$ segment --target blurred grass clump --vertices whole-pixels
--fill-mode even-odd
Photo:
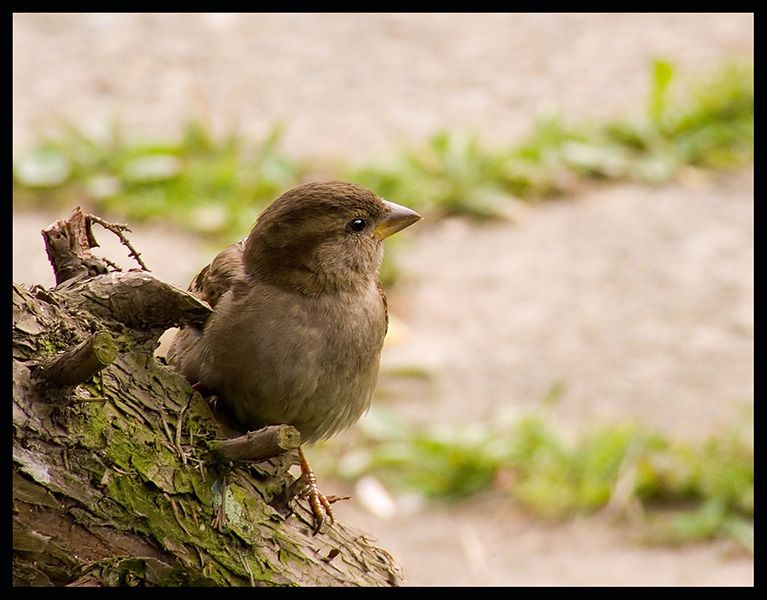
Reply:
[[[376,190],[386,197],[406,199],[428,216],[457,215],[483,219],[505,216],[513,199],[525,201],[561,195],[571,190],[576,182],[585,178],[636,181],[655,184],[670,180],[686,166],[706,168],[726,168],[741,165],[753,159],[754,118],[753,65],[728,63],[703,78],[690,82],[681,81],[671,63],[660,59],[653,64],[649,97],[645,112],[637,117],[603,122],[589,121],[568,126],[557,113],[539,115],[530,135],[519,144],[498,148],[487,148],[474,136],[443,131],[432,136],[426,143],[399,151],[388,163],[364,165],[349,171],[345,177]]]
[[[517,203],[565,194],[584,179],[622,179],[652,183],[667,182],[687,166],[710,168],[733,167],[753,159],[754,76],[752,64],[728,63],[696,81],[682,81],[669,61],[659,60],[653,64],[649,96],[645,111],[635,118],[567,125],[557,114],[538,115],[530,134],[518,143],[499,148],[487,148],[476,136],[444,130],[435,134],[422,144],[397,150],[387,159],[368,164],[324,167],[322,161],[297,161],[279,150],[283,127],[275,127],[262,141],[246,140],[235,130],[219,139],[200,121],[190,122],[181,138],[174,142],[145,142],[128,139],[116,123],[107,137],[89,136],[75,126],[64,126],[58,135],[42,140],[35,150],[14,160],[14,203],[18,206],[54,205],[65,209],[79,203],[92,210],[121,215],[133,221],[156,218],[195,231],[233,240],[246,232],[263,206],[312,172],[364,184],[383,196],[409,204],[429,220],[452,214],[484,220],[513,215]]]
[[[602,510],[615,516],[641,515],[651,539],[674,543],[721,537],[732,538],[753,552],[754,474],[753,423],[744,436],[742,431],[724,432],[699,443],[683,443],[633,425],[607,426],[580,434],[575,440],[566,440],[545,423],[542,417],[533,415],[507,422],[420,426],[405,421],[378,407],[357,426],[361,437],[352,446],[334,454],[330,443],[324,459],[330,462],[323,469],[351,481],[373,474],[391,489],[401,492],[414,491],[430,499],[458,500],[486,489],[507,492],[518,502],[540,516],[559,519],[575,513]]]
[[[21,205],[70,207],[81,203],[92,210],[121,215],[132,221],[162,219],[194,232],[233,237],[240,235],[251,227],[260,209],[299,181],[304,168],[302,164],[283,155],[278,148],[284,128],[276,125],[261,142],[249,144],[236,132],[217,140],[201,122],[190,121],[178,142],[135,141],[126,138],[119,124],[114,123],[108,136],[100,138],[87,135],[73,126],[65,126],[57,137],[44,140],[37,149],[17,160],[14,166],[14,202]]]

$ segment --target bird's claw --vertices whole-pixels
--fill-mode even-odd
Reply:
[[[298,451],[304,486],[302,495],[308,497],[309,503],[313,518],[313,535],[317,535],[327,519],[331,525],[334,523],[334,515],[331,505],[340,500],[348,499],[348,497],[341,497],[333,496],[327,497],[320,491],[314,474],[301,448]]]
[[[309,481],[305,494],[308,498],[311,511],[313,516],[314,526],[312,535],[317,535],[327,519],[330,524],[334,524],[334,514],[331,506],[331,502],[336,500],[335,498],[331,501],[319,490],[315,482]]]
[[[212,410],[215,412],[218,410],[219,397],[215,394],[211,393],[200,381],[192,385],[192,389],[202,395]]]

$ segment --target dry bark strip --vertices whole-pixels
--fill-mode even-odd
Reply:
[[[131,586],[144,585],[397,585],[400,581],[399,567],[387,552],[371,544],[365,535],[337,522],[313,538],[311,516],[303,502],[283,503],[294,478],[287,472],[291,459],[257,464],[211,460],[217,451],[228,458],[257,458],[287,451],[300,441],[291,429],[278,427],[232,440],[236,433],[215,419],[206,401],[182,377],[153,357],[158,338],[167,327],[204,320],[211,309],[194,297],[141,271],[111,272],[88,251],[94,241],[66,220],[48,227],[48,248],[59,284],[52,290],[13,284],[13,585]],[[211,526],[224,494],[226,525],[220,532]],[[68,258],[57,258],[56,244]],[[40,385],[46,378],[62,385]]]

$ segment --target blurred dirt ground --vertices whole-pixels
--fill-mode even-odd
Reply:
[[[700,439],[714,432],[744,431],[753,412],[753,170],[721,175],[693,189],[677,183],[655,188],[627,185],[593,189],[576,199],[532,209],[517,225],[470,226],[461,221],[439,223],[415,237],[400,259],[409,282],[391,302],[408,327],[403,341],[385,348],[381,403],[422,422],[483,420],[544,410],[543,400],[553,385],[561,385],[561,397],[544,411],[558,431],[566,433],[607,423],[637,423],[680,439]],[[356,502],[338,506],[338,514],[371,532],[403,563],[411,584],[540,585],[752,585],[753,560],[725,542],[673,548],[644,545],[640,529],[626,522],[610,523],[599,517],[585,518],[556,527],[528,517],[499,492],[460,504],[419,507],[384,520],[360,510]],[[415,382],[385,375],[402,366],[427,370],[433,377]],[[360,489],[347,492],[362,498]]]
[[[515,224],[471,225],[461,221],[419,224],[399,254],[404,280],[391,304],[402,322],[397,339],[386,347],[380,401],[418,420],[492,419],[500,413],[534,410],[554,384],[564,391],[549,413],[558,428],[569,432],[601,422],[636,421],[678,437],[696,437],[741,423],[753,410],[753,168],[734,173],[715,175],[689,170],[677,182],[655,188],[631,185],[592,186],[575,198],[530,209]],[[261,135],[280,118],[287,123],[286,150],[296,155],[354,158],[392,151],[400,139],[420,140],[437,128],[470,129],[489,141],[507,141],[526,132],[536,109],[556,107],[572,118],[629,114],[642,108],[651,59],[662,56],[678,63],[682,71],[703,71],[729,55],[753,56],[753,16],[749,14],[259,15],[207,14],[189,15],[18,15],[14,15],[13,143],[18,152],[63,118],[96,130],[116,113],[131,134],[174,134],[187,114],[203,113],[222,128],[236,110],[244,133]],[[644,546],[630,525],[586,518],[555,526],[531,518],[491,493],[456,506],[406,507],[388,520],[371,515],[355,500],[337,506],[340,518],[367,531],[399,559],[412,585],[753,585],[753,559],[723,542],[673,548]],[[133,240],[156,275],[183,287],[212,254],[192,237],[157,225],[135,228]],[[39,230],[62,214],[13,212],[13,280],[52,285]],[[401,365],[429,370],[430,380],[401,381],[384,373]],[[102,233],[104,254],[124,258],[124,250]]]

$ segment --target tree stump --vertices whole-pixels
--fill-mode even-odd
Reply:
[[[75,210],[70,218],[53,224],[42,232],[58,283],[52,291],[13,283],[13,585],[99,586],[396,585],[401,581],[398,566],[387,552],[371,544],[366,535],[337,522],[312,537],[312,517],[304,502],[290,501],[295,481],[289,470],[301,436],[286,425],[243,436],[215,418],[206,401],[178,374],[153,356],[159,336],[169,327],[204,321],[211,309],[187,292],[155,279],[144,270],[121,272],[89,252],[96,243],[90,224],[104,222]],[[222,513],[225,518],[218,529],[212,524]]]

